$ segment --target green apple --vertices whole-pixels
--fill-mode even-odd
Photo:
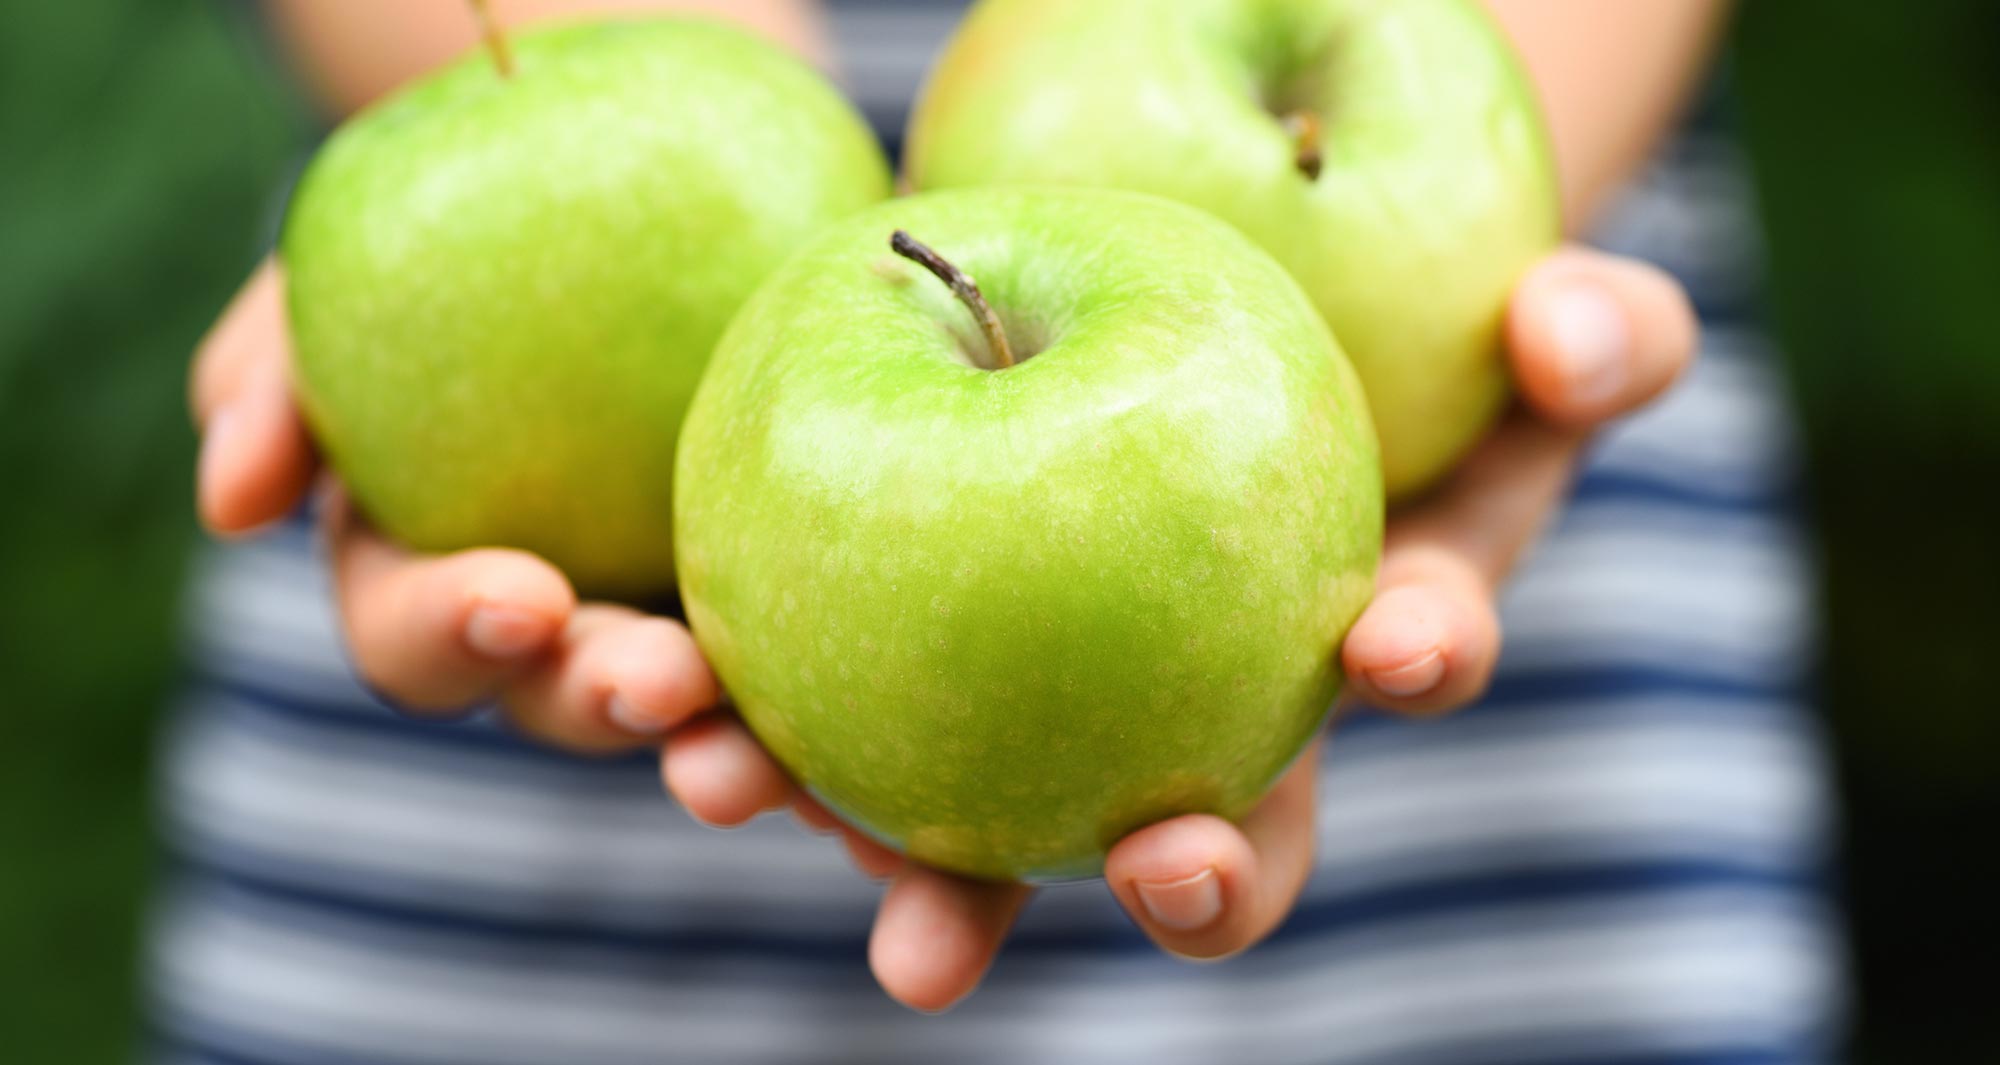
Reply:
[[[763,285],[728,329],[686,420],[677,469],[676,525],[682,593],[696,637],[750,727],[799,781],[852,823],[927,863],[979,877],[1045,879],[1094,874],[1109,843],[1143,824],[1191,811],[1240,816],[1305,744],[1338,690],[1338,644],[1369,597],[1382,534],[1383,502],[1376,442],[1358,381],[1303,292],[1275,261],[1213,216],[1161,199],[1119,191],[978,189],[895,200],[835,224]]]
[[[588,593],[643,597],[673,583],[670,503],[673,448],[687,404],[718,336],[753,289],[818,227],[889,195],[887,164],[864,122],[819,75],[770,45],[718,22],[657,20],[572,25],[520,35],[507,74],[476,53],[344,125],[309,167],[290,209],[282,239],[299,396],[319,443],[365,513],[392,537],[422,550],[505,544],[548,557]]]
[[[1355,363],[1375,415],[1391,497],[1418,492],[1454,463],[1504,406],[1508,384],[1498,345],[1504,308],[1515,280],[1560,235],[1555,181],[1540,115],[1508,46],[1477,4],[1466,0],[984,0],[970,14],[931,75],[909,129],[906,164],[919,189],[988,184],[1084,184],[1145,190],[1209,210],[1237,226],[1284,264],[1306,289]]]

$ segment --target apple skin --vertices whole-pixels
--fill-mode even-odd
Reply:
[[[1239,816],[1260,798],[1321,722],[1339,687],[1338,646],[1370,595],[1382,537],[1383,501],[1376,443],[1358,381],[1301,290],[1272,259],[1213,216],[1161,199],[1114,190],[972,189],[896,200],[837,223],[761,287],[726,333],[688,416],[678,460],[676,514],[682,594],[695,635],[750,728],[798,780],[848,821],[921,861],[970,876],[1046,880],[1098,874],[1106,847],[1133,829],[1183,812]],[[979,340],[970,314],[937,279],[887,250],[900,226],[975,277],[1026,361],[992,372],[968,361]]]
[[[1515,279],[1560,238],[1556,180],[1539,110],[1506,42],[1477,5],[1464,0],[985,0],[971,12],[930,76],[909,128],[905,166],[918,190],[986,184],[1085,184],[1147,191],[1211,211],[1237,226],[1284,264],[1312,297],[1361,375],[1381,437],[1389,495],[1407,497],[1434,482],[1489,428],[1509,395],[1499,333]],[[1300,172],[1294,140],[1277,116],[1303,107],[1324,119],[1324,168],[1317,181]]]
[[[820,225],[888,196],[888,166],[864,122],[815,71],[746,32],[698,19],[582,23],[518,35],[513,77],[503,79],[480,52],[396,95],[344,125],[312,163],[291,206],[282,238],[299,397],[318,442],[363,511],[394,539],[424,551],[499,545],[532,550],[556,564],[586,593],[638,598],[672,586],[671,501],[673,450],[684,412],[717,337],[753,289]]]

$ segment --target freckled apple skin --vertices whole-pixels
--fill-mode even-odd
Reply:
[[[908,132],[906,166],[918,190],[992,184],[1078,184],[1148,191],[1208,210],[1238,227],[1285,265],[1306,290],[1357,367],[1378,425],[1390,497],[1407,497],[1432,484],[1488,429],[1509,395],[1500,344],[1504,308],[1517,277],[1556,244],[1560,227],[1555,175],[1538,106],[1506,43],[1476,2],[1457,0],[982,0],[970,13],[927,82]],[[1302,107],[1324,119],[1324,165],[1316,181],[1299,171],[1295,144],[1277,116]]]
[[[773,46],[718,22],[665,19],[582,24],[517,34],[514,76],[503,79],[480,51],[360,115],[335,134],[302,179],[282,234],[298,392],[318,442],[364,512],[394,539],[426,551],[500,544],[548,557],[586,593],[639,598],[672,586],[672,452],[684,412],[717,337],[754,288],[821,225],[888,196],[888,167],[864,122],[819,75]]]
[[[676,525],[682,592],[695,635],[751,729],[799,780],[851,822],[925,863],[983,878],[1060,879],[1098,874],[1107,846],[1135,828],[1181,813],[1244,814],[1318,728],[1341,683],[1337,648],[1369,596],[1382,537],[1383,499],[1375,437],[1352,370],[1300,289],[1271,258],[1213,217],[1161,199],[1110,190],[985,190],[929,194],[883,205],[836,224],[760,289],[724,336],[687,419],[677,469]],[[970,315],[937,279],[887,251],[892,230],[902,227],[974,276],[1028,360],[991,372],[968,361],[979,340]]]

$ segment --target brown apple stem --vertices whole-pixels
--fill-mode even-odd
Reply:
[[[1282,127],[1294,142],[1296,167],[1310,180],[1317,180],[1323,170],[1323,128],[1319,117],[1314,111],[1302,109],[1286,114],[1281,120]]]
[[[949,287],[955,295],[971,312],[978,323],[989,350],[992,363],[987,369],[1005,369],[1016,364],[999,317],[983,296],[973,278],[926,245],[899,229],[893,232],[890,246],[895,253],[922,266]]]
[[[502,78],[511,78],[514,72],[514,63],[510,44],[504,28],[494,16],[491,7],[491,0],[470,0],[484,42],[491,55],[495,67]]]

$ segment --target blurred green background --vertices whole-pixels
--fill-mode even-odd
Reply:
[[[11,0],[0,8],[0,1036],[5,1061],[87,1063],[125,1061],[140,1036],[135,960],[148,876],[157,859],[148,824],[149,753],[173,683],[178,585],[196,537],[189,510],[193,445],[182,402],[187,353],[271,233],[276,190],[310,145],[314,124],[248,28],[215,0]],[[1809,501],[1820,535],[1828,617],[1823,696],[1843,767],[1847,894],[1861,979],[1855,1060],[1871,1065],[2000,1060],[2000,1027],[1990,1021],[1996,887],[1969,864],[2000,814],[2000,702],[1980,674],[2000,646],[2000,535],[2000,17],[1990,0],[1939,0],[1897,9],[1867,0],[1761,0],[1745,4],[1732,41],[1734,80],[1769,230],[1775,313],[1810,438]]]

